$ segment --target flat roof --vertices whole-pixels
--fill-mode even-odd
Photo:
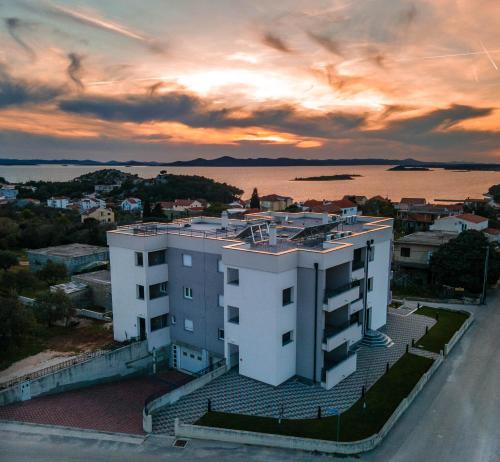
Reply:
[[[407,244],[426,245],[439,246],[450,241],[452,239],[457,237],[459,233],[444,231],[424,231],[420,232],[416,232],[402,237],[395,241],[398,244]]]
[[[92,272],[86,273],[84,273],[73,276],[74,277],[78,278],[78,280],[82,280],[91,282],[110,283],[111,281],[111,274],[109,270],[101,270]]]
[[[96,246],[85,244],[75,243],[63,245],[44,248],[38,249],[32,249],[28,250],[28,254],[32,254],[64,257],[68,258],[85,256],[107,252],[109,251],[107,247]]]

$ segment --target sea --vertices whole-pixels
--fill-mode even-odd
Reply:
[[[403,197],[424,197],[430,202],[436,202],[440,199],[458,201],[468,198],[481,198],[491,185],[500,183],[500,172],[484,171],[456,171],[440,169],[433,169],[429,171],[389,171],[390,166],[370,166],[248,167],[121,167],[112,167],[147,178],[155,177],[162,169],[169,173],[185,175],[199,175],[236,186],[244,191],[243,197],[248,198],[255,186],[260,195],[275,193],[292,197],[297,201],[303,201],[309,199],[338,199],[348,194],[369,196],[380,195],[397,202]],[[56,181],[68,181],[86,173],[109,167],[78,166],[68,165],[34,165],[32,166],[0,166],[0,176],[13,183],[33,180]],[[362,175],[351,180],[319,181],[293,181],[297,177],[306,177],[337,174],[351,174]],[[193,198],[198,195],[193,190]]]

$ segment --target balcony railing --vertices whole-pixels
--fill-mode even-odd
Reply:
[[[360,282],[361,281],[357,280],[333,289],[328,289],[328,287],[325,291],[325,303],[327,303],[328,299],[346,292],[352,289],[353,288],[360,286]]]
[[[322,382],[328,382],[327,377],[328,373],[333,371],[335,369],[339,368],[339,373],[342,365],[347,365],[348,362],[353,359],[353,357],[357,355],[357,352],[350,351],[341,358],[337,360],[327,360],[324,362],[324,366],[322,370]],[[343,378],[353,372],[353,370],[351,371],[349,367],[345,367],[346,371],[342,371],[341,377]],[[339,382],[334,379],[335,384]],[[355,371],[355,364],[354,369]]]

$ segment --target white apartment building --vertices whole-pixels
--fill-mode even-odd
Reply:
[[[375,331],[386,324],[388,303],[390,299],[389,280],[392,231],[392,219],[361,216],[348,221],[338,215],[315,213],[260,212],[246,216],[244,220],[231,220],[224,214],[221,218],[203,217],[179,220],[169,223],[138,224],[118,228],[108,232],[110,257],[115,340],[121,341],[138,336],[148,339],[149,349],[166,347],[170,348],[171,366],[195,373],[223,357],[231,367],[238,367],[241,374],[275,386],[297,375],[330,389],[356,370],[357,346],[367,331]]]
[[[62,197],[52,197],[47,200],[47,207],[53,208],[57,208],[66,209],[70,204],[70,199],[66,197],[60,196]]]

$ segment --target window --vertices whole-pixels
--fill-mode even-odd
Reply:
[[[403,257],[410,257],[411,255],[411,248],[407,247],[401,247],[400,252],[400,256]]]
[[[193,292],[192,288],[188,287],[184,287],[183,290],[184,291],[183,295],[185,299],[192,299],[193,297]]]
[[[220,307],[224,307],[224,296],[223,294],[219,294],[218,297],[218,306]]]
[[[230,284],[235,285],[239,285],[239,270],[234,268],[227,268],[227,283]]]
[[[149,288],[149,296],[150,300],[151,300],[169,295],[168,294],[168,282],[157,283],[159,284],[150,285]]]
[[[220,328],[218,330],[218,339],[220,340],[224,340],[224,329]]]
[[[223,273],[224,273],[224,266],[222,262],[222,259],[218,259],[217,266],[218,272]]]
[[[292,300],[293,292],[293,287],[289,287],[291,288],[287,288],[282,291],[282,305],[285,306],[290,304],[293,303],[293,298]]]
[[[369,250],[369,261],[373,261],[374,259],[375,249],[376,248],[372,245]]]
[[[167,263],[166,262],[166,250],[164,249],[162,250],[154,251],[148,253],[148,265],[150,266],[154,266]]]
[[[137,299],[144,300],[144,286],[142,285],[136,285],[136,293]]]
[[[160,329],[165,328],[168,326],[168,314],[164,314],[159,316],[151,318],[150,323],[150,328],[151,332],[153,332]]]
[[[135,252],[135,265],[138,266],[143,266],[143,253],[141,252]]]
[[[171,325],[175,325],[176,323],[176,319],[175,315],[171,315],[170,317],[170,321]]]
[[[185,318],[184,323],[184,329],[187,331],[192,332],[194,331],[194,327],[193,322],[191,319]]]
[[[368,290],[369,292],[373,290],[373,277],[368,279]]]
[[[192,267],[192,256],[188,254],[183,254],[182,257],[183,266],[190,267]]]
[[[293,331],[288,331],[282,335],[282,346],[284,346],[292,342],[293,342]]]
[[[228,322],[231,323],[235,324],[239,324],[239,308],[231,306],[228,306]]]

